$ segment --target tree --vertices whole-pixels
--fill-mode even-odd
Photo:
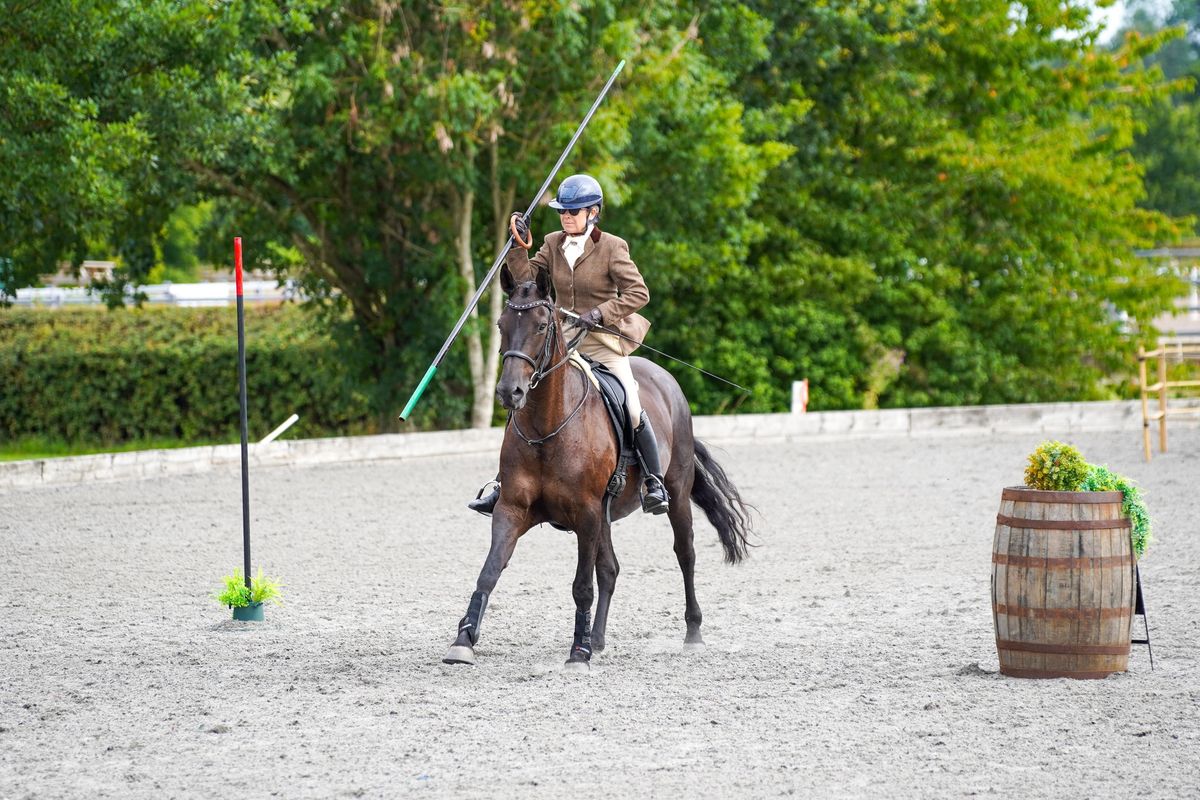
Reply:
[[[243,41],[251,41],[247,78],[236,84],[229,70],[214,81],[241,93],[233,104],[251,112],[249,121],[227,120],[250,130],[220,137],[237,146],[186,154],[184,165],[206,191],[234,198],[243,227],[274,246],[267,252],[273,267],[300,270],[311,294],[325,302],[332,322],[349,332],[376,384],[375,404],[385,416],[421,374],[479,277],[507,238],[507,220],[519,193],[535,187],[620,57],[629,59],[628,75],[596,117],[567,170],[583,165],[610,186],[610,210],[637,203],[652,156],[640,135],[683,108],[706,109],[670,117],[672,146],[695,140],[685,171],[752,185],[757,148],[742,146],[736,103],[709,99],[709,92],[727,90],[718,81],[691,77],[711,70],[695,41],[698,10],[654,1],[630,10],[608,3],[478,1],[470,3],[310,3],[303,16],[279,17],[272,4],[250,4],[239,28]],[[473,425],[491,424],[498,344],[496,329],[473,325],[466,330],[467,375],[453,364],[441,387],[468,404]],[[749,186],[738,186],[728,200],[713,183],[712,199],[743,214],[729,225],[744,225]],[[462,407],[445,405],[422,418],[425,423],[452,424]],[[488,305],[488,320],[498,317],[500,294],[493,288]],[[537,219],[533,227],[541,233],[552,220]],[[723,221],[711,233],[719,237],[728,225]]]
[[[651,288],[651,344],[755,389],[749,398],[669,363],[697,410],[780,410],[792,378],[811,378],[813,408],[1016,401],[1098,396],[1127,349],[1118,313],[1142,320],[1167,307],[1179,284],[1131,256],[1133,248],[1172,240],[1178,222],[1143,208],[1142,168],[1130,152],[1139,115],[1174,88],[1158,69],[1140,65],[1173,34],[1134,35],[1112,53],[1097,46],[1086,4],[1039,0],[1018,6],[996,0],[885,3],[847,0],[814,4],[577,0],[203,2],[199,0],[53,0],[37,5],[9,0],[2,30],[0,166],[11,178],[0,191],[0,275],[10,282],[103,240],[121,249],[123,281],[145,277],[175,209],[213,198],[209,243],[242,235],[250,264],[302,279],[315,311],[341,339],[343,359],[386,430],[507,235],[507,216],[538,183],[619,57],[630,64],[565,170],[596,173],[608,194],[603,225],[628,239]],[[494,290],[418,411],[417,425],[446,427],[491,421],[499,295]],[[557,227],[551,215],[538,214],[535,235]]]
[[[154,262],[172,209],[203,197],[218,198],[214,231],[243,234],[252,265],[301,276],[315,307],[343,339],[385,427],[404,389],[411,387],[507,235],[507,216],[543,176],[616,62],[626,57],[630,66],[565,169],[588,169],[610,186],[610,215],[624,204],[646,218],[660,215],[653,159],[677,149],[679,170],[707,180],[693,187],[692,205],[703,210],[705,192],[721,213],[704,213],[703,235],[685,217],[631,228],[697,250],[703,238],[738,241],[761,169],[758,147],[743,143],[740,109],[707,53],[726,60],[744,44],[761,59],[764,25],[709,24],[732,12],[658,0],[629,8],[607,2],[476,0],[460,3],[307,0],[282,6],[266,0],[215,6],[200,2],[138,4],[87,0],[76,15],[61,1],[18,9],[6,42],[25,57],[6,72],[9,103],[29,110],[14,121],[4,162],[22,179],[9,187],[10,225],[0,243],[26,276],[67,252],[80,261],[90,242],[114,241],[124,255],[119,284],[144,279]],[[421,424],[453,425],[467,407],[473,425],[491,423],[498,343],[494,326],[478,324],[478,314],[465,333],[466,371],[456,357],[441,374],[446,400],[420,415]],[[729,250],[708,267],[713,274],[736,267],[737,250]],[[498,317],[500,292],[491,291],[484,317]],[[78,17],[69,37],[57,36],[57,20]],[[62,100],[54,114],[32,100],[42,95]],[[76,185],[80,188],[67,202],[48,187]],[[645,249],[653,266],[663,251],[653,244]],[[710,41],[699,42],[699,21],[709,26]],[[538,232],[553,227],[553,219],[534,219]],[[67,153],[91,165],[81,171]]]
[[[1170,218],[1135,207],[1143,193],[1140,168],[1130,152],[1137,111],[1165,91],[1157,72],[1124,68],[1162,43],[1162,36],[1129,41],[1117,54],[1099,50],[1085,4],[1026,3],[1017,17],[1006,2],[879,4],[850,1],[812,6],[751,3],[774,23],[770,46],[774,57],[746,85],[747,104],[768,114],[789,102],[810,101],[813,107],[789,133],[798,154],[773,173],[767,194],[778,199],[764,221],[774,233],[751,251],[758,264],[785,270],[835,325],[824,328],[855,346],[847,356],[869,366],[852,374],[846,396],[893,406],[1028,401],[1099,396],[1103,377],[1131,358],[1114,313],[1119,308],[1144,321],[1170,304],[1179,282],[1133,257],[1132,249],[1173,238],[1179,231]]]
[[[0,175],[0,252],[10,263],[0,295],[35,281],[37,274],[55,270],[60,259],[70,259],[77,265],[97,246],[108,242],[123,256],[119,273],[124,280],[142,279],[154,264],[154,243],[174,205],[193,195],[195,187],[191,175],[175,168],[170,154],[182,139],[203,135],[208,89],[195,65],[222,61],[231,56],[228,26],[202,2],[91,0],[4,1],[0,26]]]
[[[1193,0],[1177,0],[1169,6],[1164,18],[1158,16],[1158,5],[1141,1],[1129,3],[1123,39],[1171,36],[1163,46],[1146,54],[1142,60],[1146,68],[1158,68],[1172,84],[1172,94],[1158,99],[1144,111],[1142,129],[1136,134],[1134,151],[1139,162],[1144,165],[1147,194],[1142,205],[1179,217],[1200,215],[1200,182],[1196,179],[1200,166],[1200,95],[1197,91],[1197,80],[1200,76],[1200,4]]]

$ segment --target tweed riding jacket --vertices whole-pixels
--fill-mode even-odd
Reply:
[[[648,289],[637,267],[630,257],[628,244],[621,238],[593,227],[584,244],[584,249],[572,269],[563,253],[562,246],[566,232],[559,231],[548,234],[542,246],[532,258],[523,247],[511,247],[507,257],[507,265],[514,280],[518,282],[534,280],[538,269],[548,269],[558,306],[579,314],[598,307],[605,327],[619,331],[626,339],[601,335],[606,344],[627,357],[642,343],[651,323],[636,312],[647,304],[649,297]]]

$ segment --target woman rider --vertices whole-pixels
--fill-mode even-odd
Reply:
[[[636,312],[650,300],[648,290],[624,240],[597,228],[604,197],[599,183],[589,175],[579,173],[564,180],[549,207],[558,211],[562,231],[547,235],[540,250],[530,259],[526,245],[510,249],[506,264],[515,282],[534,280],[536,270],[549,270],[557,305],[578,315],[578,323],[589,331],[577,347],[578,352],[607,367],[625,387],[630,418],[638,421],[633,441],[645,474],[644,512],[662,514],[669,508],[654,432],[638,398],[638,386],[631,369],[629,356],[643,340],[650,323]],[[501,492],[498,483],[491,494],[468,503],[469,507],[486,515],[492,512]],[[518,242],[532,240],[522,213],[511,215]],[[602,332],[601,328],[620,332],[622,337]]]

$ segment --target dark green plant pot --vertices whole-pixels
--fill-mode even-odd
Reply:
[[[264,617],[263,602],[257,602],[244,607],[233,607],[233,619],[243,621],[263,621]]]

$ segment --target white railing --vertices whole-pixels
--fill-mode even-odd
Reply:
[[[169,283],[137,287],[147,298],[146,303],[190,307],[233,305],[237,301],[234,282],[211,282],[207,283],[181,284]],[[14,302],[15,306],[55,308],[69,306],[102,304],[103,300],[99,293],[86,287],[68,288],[56,287],[18,289]],[[244,299],[246,303],[265,302],[278,302],[300,298],[299,288],[293,280],[282,283],[267,281],[245,281],[243,285]],[[126,293],[131,302],[133,292],[132,287]]]

